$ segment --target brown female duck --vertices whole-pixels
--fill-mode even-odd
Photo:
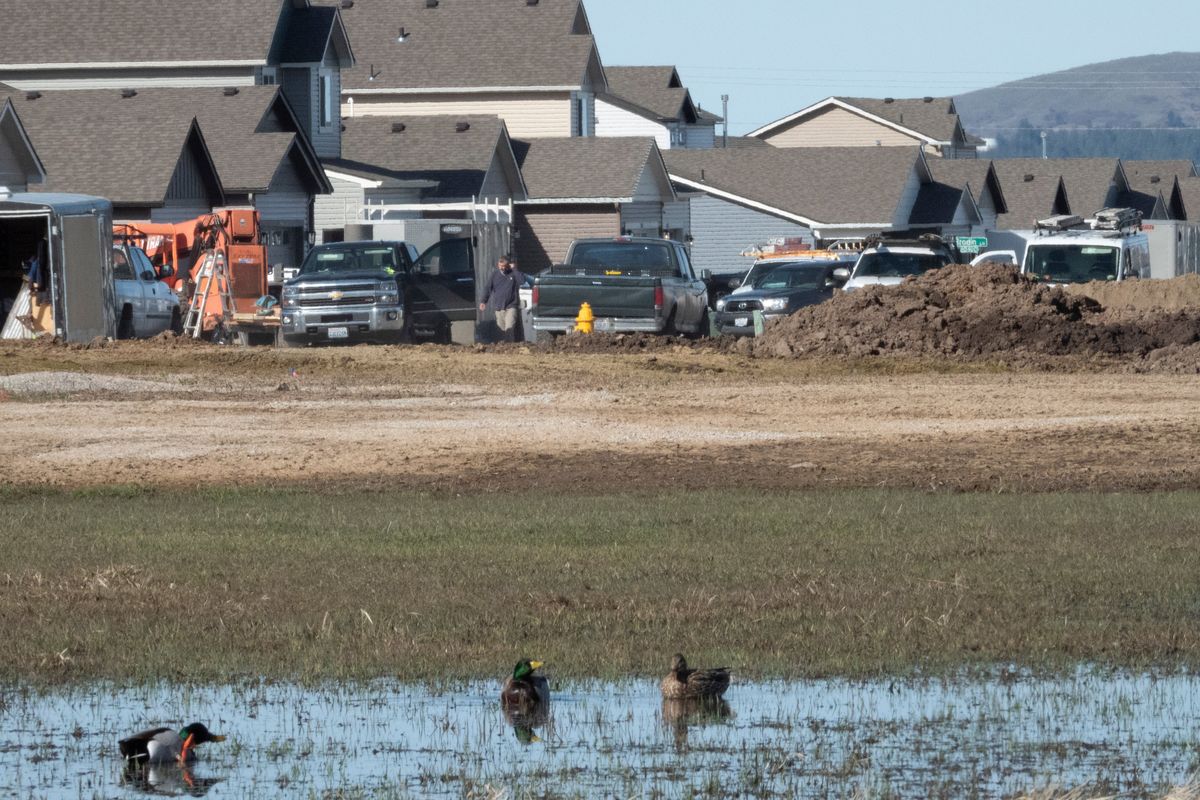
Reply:
[[[683,655],[676,653],[673,658],[671,669],[660,685],[663,699],[708,698],[720,698],[728,688],[730,681],[729,668],[697,669],[690,669]]]

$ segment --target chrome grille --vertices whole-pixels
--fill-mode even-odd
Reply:
[[[727,301],[725,308],[726,311],[735,312],[742,312],[747,311],[762,310],[762,305],[761,301],[752,300],[754,301]]]

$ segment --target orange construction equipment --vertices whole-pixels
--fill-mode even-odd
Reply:
[[[259,299],[268,294],[267,248],[261,241],[259,212],[252,208],[228,208],[179,223],[127,222],[114,224],[114,241],[126,242],[143,248],[160,274],[164,266],[171,266],[174,274],[166,279],[186,303],[197,289],[193,272],[211,252],[222,253],[231,280],[235,316],[255,318]],[[204,330],[212,330],[221,320],[231,325],[235,320],[226,320],[219,293],[214,292],[207,298],[204,310]]]

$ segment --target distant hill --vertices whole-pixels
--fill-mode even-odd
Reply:
[[[997,139],[997,146],[987,154],[991,157],[1041,156],[1041,131],[1048,131],[1047,150],[1051,157],[1103,156],[1130,159],[1200,159],[1200,53],[1171,53],[1122,59],[1041,75],[958,96],[954,99],[965,129],[973,134]]]
[[[957,109],[967,130],[977,135],[990,137],[1018,127],[1023,120],[1037,128],[1177,128],[1200,127],[1200,53],[1171,53],[1110,61],[1037,76],[962,95],[955,98]]]

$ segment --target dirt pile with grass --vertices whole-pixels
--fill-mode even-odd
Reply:
[[[1094,299],[1111,312],[1126,309],[1138,311],[1173,311],[1191,309],[1200,309],[1200,275],[1192,274],[1168,280],[1136,280],[1117,282],[1107,282],[1099,281],[1063,287],[1072,294],[1081,295]]]
[[[882,355],[1016,361],[1053,357],[1098,358],[1128,358],[1155,361],[1152,355],[1162,350],[1171,353],[1172,371],[1200,368],[1200,307],[1175,310],[1123,308],[1119,313],[1109,312],[1094,298],[1037,283],[1000,264],[975,267],[955,265],[911,279],[897,287],[876,286],[839,294],[826,303],[806,309],[770,325],[762,338],[741,345],[756,355],[780,357],[858,357]]]

